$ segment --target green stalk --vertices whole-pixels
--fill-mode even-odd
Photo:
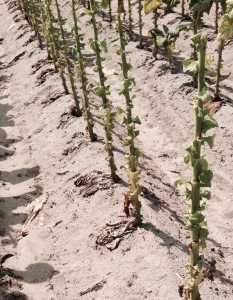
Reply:
[[[30,7],[29,0],[23,0],[23,5],[26,18],[26,19],[31,27],[33,27],[32,19],[31,16],[31,12]]]
[[[124,15],[124,21],[125,19],[126,11],[124,7],[124,0],[118,0],[118,4],[117,8],[118,6],[117,12],[119,13],[123,13]]]
[[[34,0],[30,0],[30,4],[32,15],[32,22],[35,33],[35,35],[38,40],[40,49],[44,49],[43,48],[41,37],[40,35],[38,22],[35,8]]]
[[[52,54],[53,52],[53,59],[55,67],[55,71],[58,72],[59,72],[62,82],[65,93],[65,94],[69,94],[69,92],[66,84],[66,80],[64,74],[64,69],[61,63],[58,48],[58,41],[56,36],[55,29],[53,25],[53,18],[51,8],[50,9],[51,0],[45,0],[46,10],[47,14],[48,28],[49,35],[51,38]]]
[[[110,28],[112,28],[112,19],[113,21],[112,14],[112,2],[111,1],[113,0],[108,0],[109,12],[110,24]]]
[[[184,8],[185,4],[185,0],[182,0],[181,4],[182,12],[181,11],[182,15],[182,18],[186,17],[185,16],[185,6]]]
[[[101,51],[100,44],[98,38],[98,24],[96,20],[96,14],[97,12],[95,0],[90,0],[91,14],[92,15],[91,22],[93,26],[94,34],[94,38],[90,44],[95,52],[96,54],[96,70],[99,74],[99,81],[100,85],[96,89],[97,94],[102,98],[103,105],[102,110],[102,116],[105,123],[106,147],[108,154],[108,159],[111,172],[112,181],[116,182],[118,180],[118,176],[116,174],[117,169],[114,160],[113,148],[112,131],[113,126],[114,114],[111,110],[111,105],[110,101],[107,96],[109,93],[108,89],[105,84],[106,78],[103,71],[102,62],[103,58],[101,56]]]
[[[199,254],[199,246],[200,226],[196,225],[192,231],[192,241],[190,253],[191,272],[191,276],[194,281],[198,275],[194,268],[202,263],[202,259]],[[192,200],[191,210],[191,214],[199,213],[200,207],[200,191],[201,185],[199,177],[202,170],[198,162],[197,165],[193,167],[193,176],[191,184],[192,185],[191,202]],[[196,118],[195,133],[194,140],[195,154],[196,152],[195,158],[200,161],[201,158],[202,131],[203,120],[203,116],[199,114],[199,110],[203,108],[203,101],[199,98],[197,98],[197,105],[195,109]],[[201,96],[205,85],[205,58],[206,52],[207,42],[206,38],[201,38],[199,49],[198,84],[198,96]],[[197,284],[194,284],[191,293],[191,300],[199,300],[200,296]]]
[[[218,33],[218,20],[219,6],[219,1],[217,0],[215,0],[215,7],[216,5],[215,10],[215,33]]]
[[[141,208],[141,204],[139,198],[141,187],[139,183],[140,175],[139,177],[140,172],[138,168],[139,149],[136,148],[134,142],[135,138],[139,133],[135,128],[135,123],[140,124],[140,121],[138,117],[134,118],[132,116],[132,109],[133,107],[132,98],[130,95],[131,88],[134,83],[134,79],[128,76],[128,72],[131,68],[131,64],[127,63],[125,48],[125,42],[126,40],[123,34],[121,18],[120,14],[118,14],[118,28],[120,40],[120,48],[118,52],[121,56],[122,67],[124,83],[123,84],[123,88],[120,94],[122,94],[125,96],[126,106],[125,116],[127,121],[126,122],[128,134],[125,143],[129,148],[129,155],[126,156],[127,162],[127,171],[130,185],[128,194],[128,198],[133,207],[131,211],[131,215],[134,219],[134,225],[142,224]]]
[[[209,113],[209,110],[205,109],[204,104],[208,102],[211,98],[210,94],[206,85],[205,84],[205,59],[207,44],[207,38],[198,34],[192,38],[192,40],[198,50],[199,56],[198,61],[191,61],[190,64],[196,64],[195,68],[198,72],[198,94],[194,103],[195,117],[195,132],[194,139],[190,144],[189,142],[186,149],[187,153],[184,159],[185,163],[192,165],[192,179],[188,181],[186,180],[180,179],[176,181],[175,185],[182,184],[186,186],[184,194],[186,198],[191,200],[191,210],[185,214],[188,228],[192,232],[191,242],[189,246],[190,254],[190,262],[187,266],[187,270],[191,277],[187,287],[184,289],[188,291],[188,300],[200,300],[199,285],[203,280],[205,278],[212,280],[212,276],[211,271],[205,272],[202,266],[202,255],[200,255],[200,249],[204,249],[206,246],[206,241],[208,234],[207,222],[205,221],[205,217],[202,212],[205,208],[205,199],[211,199],[211,192],[204,188],[210,188],[213,175],[212,171],[209,169],[207,160],[205,158],[205,154],[201,152],[202,145],[206,144],[211,148],[213,147],[214,139],[214,135],[206,135],[207,131],[218,126],[217,122],[213,118]]]
[[[41,14],[42,26],[42,30],[46,47],[48,55],[48,60],[49,60],[53,59],[53,55],[52,56],[51,49],[51,44],[50,44],[48,31],[47,24],[46,12],[45,5],[43,0],[40,0],[40,8]],[[55,61],[53,60],[54,64],[55,66]]]
[[[140,40],[139,44],[139,47],[142,48],[143,39],[142,32],[142,8],[143,10],[142,0],[138,0],[138,5],[139,21],[139,40],[140,38],[139,42]]]
[[[128,14],[129,30],[129,36],[131,40],[132,38],[133,30],[133,26],[132,11],[132,7],[131,0],[128,0]]]
[[[153,11],[154,29],[155,28],[159,27],[158,26],[158,10],[156,7]],[[153,55],[155,58],[156,59],[157,59],[158,49],[158,47],[156,38],[154,38],[154,44]]]
[[[69,78],[73,96],[77,110],[77,115],[78,117],[82,115],[81,108],[80,110],[80,105],[75,85],[74,80],[72,69],[72,66],[70,61],[69,56],[67,45],[65,38],[65,35],[62,23],[62,19],[60,10],[58,2],[58,0],[55,0],[56,7],[60,30],[61,37],[64,51],[64,54],[66,62],[68,73]]]
[[[81,83],[83,94],[83,109],[85,118],[87,122],[87,126],[90,138],[92,142],[96,141],[97,139],[96,135],[93,130],[93,120],[89,104],[88,90],[87,85],[88,87],[88,82],[85,67],[85,63],[84,58],[82,52],[82,44],[80,40],[81,37],[80,37],[77,18],[76,13],[76,0],[72,0],[72,12],[74,24],[74,29],[76,46],[78,54],[78,60],[79,68],[81,75]]]
[[[220,91],[219,86],[221,74],[220,74],[222,63],[222,54],[224,47],[224,40],[222,39],[219,40],[218,51],[218,60],[217,64],[216,79],[215,96],[219,97],[219,93]]]

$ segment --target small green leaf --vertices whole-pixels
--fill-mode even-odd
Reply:
[[[186,72],[188,71],[194,73],[194,74],[198,72],[198,62],[193,60],[187,59],[189,60],[184,60],[183,63],[183,71]]]
[[[199,179],[202,185],[203,184],[205,186],[210,187],[211,185],[211,181],[213,177],[213,174],[211,170],[202,170],[202,171],[199,176]]]
[[[93,14],[92,13],[92,11],[87,9],[85,9],[84,12],[84,14],[89,15]]]
[[[185,185],[190,183],[190,181],[183,179],[178,179],[174,182],[174,186],[177,187],[179,185]]]
[[[204,170],[207,170],[208,168],[208,164],[207,160],[206,160],[202,158],[202,159],[199,160],[199,162]]]
[[[203,137],[202,138],[203,143],[207,143],[211,149],[213,148],[215,135],[211,136]]]
[[[208,114],[204,117],[204,121],[202,127],[202,133],[206,133],[209,130],[213,128],[218,127],[218,123],[217,122],[213,117]]]
[[[117,114],[120,115],[125,114],[125,112],[121,107],[117,107],[116,111],[117,109]]]
[[[201,189],[200,193],[200,197],[203,198],[208,199],[208,201],[211,197],[211,192],[210,191]]]
[[[137,115],[134,119],[133,117],[133,123],[138,124],[139,124],[140,126],[141,122],[138,116]]]

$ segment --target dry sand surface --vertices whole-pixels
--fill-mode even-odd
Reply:
[[[91,144],[85,130],[85,121],[70,114],[69,110],[73,102],[71,95],[64,95],[58,74],[54,73],[52,62],[47,62],[39,67],[37,63],[47,57],[46,50],[40,50],[26,21],[13,2],[0,0],[0,160],[0,187],[1,253],[4,261],[0,281],[0,299],[62,300],[143,300],[176,300],[180,299],[178,292],[179,276],[186,278],[185,266],[189,258],[187,245],[190,241],[190,234],[186,228],[184,217],[188,204],[172,184],[179,177],[191,178],[191,171],[183,162],[184,151],[181,144],[192,138],[194,122],[193,109],[189,104],[196,92],[192,85],[192,77],[182,72],[182,60],[190,56],[190,33],[182,33],[174,54],[174,65],[171,69],[161,51],[156,62],[149,51],[138,49],[137,34],[127,46],[127,54],[134,68],[132,74],[138,83],[134,90],[136,96],[134,114],[138,114],[142,122],[138,144],[142,154],[140,160],[142,190],[141,194],[143,225],[140,229],[126,235],[114,251],[100,246],[96,247],[96,237],[107,222],[118,222],[124,218],[123,209],[124,194],[127,190],[127,177],[124,169],[126,149],[122,144],[125,134],[118,119],[114,130],[114,142],[116,162],[121,180],[113,185],[108,176],[109,171],[104,150],[104,128],[98,112],[100,100],[91,93],[91,103],[98,141]],[[233,299],[233,241],[232,230],[233,208],[232,204],[233,190],[232,180],[233,176],[233,87],[233,42],[230,41],[224,51],[224,67],[222,73],[221,90],[225,101],[215,116],[220,126],[214,130],[216,138],[213,150],[206,149],[208,160],[214,175],[212,191],[213,195],[207,206],[206,215],[209,227],[208,248],[204,250],[204,263],[206,267],[214,269],[214,282],[206,281],[201,284],[202,299]],[[104,21],[104,29],[100,35],[107,38],[109,49],[104,65],[109,74],[108,81],[111,87],[113,106],[124,106],[124,100],[117,92],[121,85],[121,73],[116,52],[118,45],[117,33]],[[212,65],[216,64],[216,39],[210,17],[205,16],[205,25],[204,33],[208,35],[208,55],[213,58]],[[159,22],[175,26],[180,20],[179,7],[174,12],[163,17]],[[93,85],[97,84],[97,76],[92,70],[94,56],[87,47],[88,59],[88,78]],[[81,14],[84,9],[80,8],[78,12],[81,17],[81,26],[86,38],[92,37],[92,29],[84,23],[89,18]],[[27,227],[23,226],[33,208],[41,203],[42,209]],[[145,37],[152,25],[151,14],[144,18],[145,25],[143,31]],[[69,1],[62,1],[63,13],[70,20]],[[214,83],[214,71],[207,76],[208,83]],[[134,20],[137,20],[137,8],[133,6]],[[87,176],[81,187],[80,176]],[[6,254],[14,255],[7,258]]]

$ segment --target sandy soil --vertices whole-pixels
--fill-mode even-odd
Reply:
[[[96,246],[96,237],[107,222],[117,222],[123,218],[123,196],[127,189],[127,178],[123,168],[126,149],[121,145],[125,132],[117,121],[114,131],[114,142],[116,161],[121,182],[112,185],[108,177],[108,166],[103,148],[104,140],[103,124],[98,115],[99,99],[91,93],[91,102],[98,141],[91,144],[85,130],[85,120],[70,115],[69,108],[73,102],[71,95],[64,95],[59,76],[52,71],[53,67],[49,61],[37,70],[36,63],[46,57],[46,50],[41,51],[38,47],[32,32],[18,9],[14,6],[8,9],[7,1],[0,0],[0,91],[0,157],[1,161],[0,188],[1,251],[3,267],[1,271],[0,299],[66,300],[103,300],[180,299],[178,292],[179,280],[176,273],[185,278],[185,264],[189,261],[187,244],[190,240],[183,215],[189,206],[173,185],[174,180],[180,177],[191,177],[191,171],[184,165],[182,144],[193,137],[193,110],[189,104],[196,92],[192,86],[192,77],[182,72],[182,59],[190,57],[189,33],[182,33],[174,55],[174,66],[170,69],[163,53],[159,53],[159,58],[156,62],[149,51],[137,49],[137,34],[127,46],[127,53],[134,67],[132,74],[138,83],[134,91],[136,96],[134,113],[139,115],[142,122],[138,144],[142,152],[140,163],[142,182],[142,212],[144,220],[142,228],[124,237],[117,248],[111,251],[105,247]],[[224,51],[224,67],[222,74],[221,89],[225,102],[215,116],[220,126],[215,130],[216,140],[213,151],[206,149],[208,159],[214,174],[212,199],[208,203],[206,214],[210,233],[204,261],[205,266],[213,268],[215,280],[201,284],[202,299],[233,299],[233,250],[232,223],[233,213],[232,202],[233,188],[231,182],[233,175],[233,107],[231,97],[233,47],[230,41]],[[106,19],[101,36],[107,38],[109,46],[105,67],[109,72],[108,82],[111,86],[113,106],[124,106],[124,100],[116,93],[122,83],[116,50],[118,46],[117,34],[110,28]],[[213,67],[216,62],[216,44],[212,21],[206,16],[204,33],[209,37],[208,53],[213,59]],[[46,202],[40,212],[28,226],[29,234],[23,237],[21,233],[24,224],[34,206],[42,200]],[[180,21],[179,8],[174,13],[164,16],[159,23],[176,24]],[[88,65],[89,81],[97,84],[97,76],[92,72],[93,56],[89,56]],[[85,24],[87,17],[83,15],[81,26],[86,38],[92,37],[92,29]],[[144,35],[152,27],[151,15],[145,16]],[[87,176],[86,184],[82,186],[74,185],[81,176]],[[63,14],[70,18],[68,0],[63,4]],[[208,75],[208,82],[214,83],[214,71]],[[134,5],[134,17],[135,23],[137,11]],[[10,253],[14,256],[8,258],[3,256]]]

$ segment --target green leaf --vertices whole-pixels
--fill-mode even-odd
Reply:
[[[191,190],[186,187],[185,192],[184,190],[183,194],[186,198],[187,199],[191,199]]]
[[[200,44],[201,38],[201,34],[199,33],[195,35],[191,38],[191,39],[194,44],[194,45],[198,46]]]
[[[210,191],[201,189],[200,193],[200,197],[203,198],[208,199],[208,201],[211,197],[211,192]]]
[[[138,124],[139,124],[140,126],[141,122],[138,116],[137,115],[134,119],[133,117],[133,123]]]
[[[118,115],[122,115],[126,113],[125,112],[121,107],[118,107],[116,108],[117,112]]]
[[[159,47],[162,47],[166,49],[168,41],[167,40],[167,39],[161,36],[157,36],[156,39],[157,43]]]
[[[205,217],[204,216],[201,212],[197,211],[196,213],[190,215],[190,217],[188,221],[194,225],[195,225],[199,224],[204,221]]]
[[[211,97],[210,93],[209,92],[207,87],[204,87],[201,92],[197,97],[199,99],[205,103],[209,101],[210,101]]]
[[[202,138],[203,143],[207,143],[211,149],[213,148],[215,135],[211,136],[203,137]]]
[[[213,128],[218,127],[218,123],[217,122],[213,117],[208,114],[204,117],[204,120],[202,126],[202,133],[206,133],[209,130]]]
[[[224,15],[221,23],[219,29],[219,37],[218,35],[219,40],[221,39],[225,41],[233,37],[233,9],[229,11],[229,13]]]
[[[163,31],[165,32],[166,36],[167,34],[169,31],[169,30],[168,26],[164,24],[163,27]]]
[[[165,37],[164,32],[157,28],[153,28],[155,29],[151,29],[149,32],[150,35],[155,38],[158,36]]]
[[[132,142],[132,136],[127,136],[129,137],[126,137],[123,143],[125,146],[130,146]]]
[[[190,184],[190,181],[183,179],[178,179],[174,182],[174,186],[177,187],[179,185],[183,185]]]
[[[148,14],[149,13],[163,4],[163,1],[161,0],[144,0],[144,8],[145,14]]]
[[[134,130],[134,137],[135,137],[139,136],[140,132],[139,130]]]
[[[199,176],[199,179],[202,185],[207,186],[205,187],[210,187],[211,185],[211,181],[213,177],[213,174],[211,170],[202,170]]]
[[[99,42],[99,47],[101,51],[107,52],[108,48],[107,49],[107,44],[106,40],[102,40],[104,41]]]
[[[193,60],[187,59],[189,60],[184,60],[183,63],[183,71],[185,72],[189,71],[195,74],[198,72],[198,62]]]
[[[199,162],[204,170],[207,170],[208,168],[208,164],[207,160],[206,160],[203,158],[199,160]]]
[[[190,155],[189,154],[184,157],[184,162],[187,164],[189,164],[190,160]]]

